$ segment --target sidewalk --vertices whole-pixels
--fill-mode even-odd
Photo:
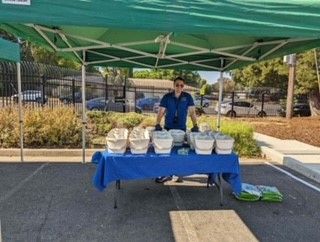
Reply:
[[[320,183],[320,148],[300,142],[296,140],[283,140],[269,136],[258,133],[254,133],[254,138],[257,140],[258,144],[261,148],[262,152],[266,157],[271,159],[292,169]]]

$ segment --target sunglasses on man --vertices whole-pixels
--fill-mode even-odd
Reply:
[[[175,87],[182,87],[183,89],[184,85],[185,84],[175,84]]]

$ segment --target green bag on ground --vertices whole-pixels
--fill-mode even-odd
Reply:
[[[262,195],[260,190],[254,185],[249,184],[245,183],[242,183],[242,189],[240,195],[235,194],[235,197],[239,200],[243,201],[247,201],[252,202],[260,200],[260,199]]]
[[[283,200],[283,196],[280,192],[276,187],[261,185],[257,185],[257,187],[261,192],[262,196],[261,199],[262,201],[277,202],[282,202]]]

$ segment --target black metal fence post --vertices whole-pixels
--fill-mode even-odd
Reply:
[[[127,78],[125,77],[123,89],[123,93],[122,97],[123,95],[122,99],[123,98],[122,102],[123,106],[123,113],[127,112],[126,111],[126,92]]]
[[[231,117],[234,117],[234,103],[235,93],[233,90],[232,95],[232,99],[231,112]]]
[[[75,80],[73,77],[72,82],[72,100],[73,106],[75,109],[75,101],[76,103],[75,96]]]
[[[262,99],[261,108],[261,112],[265,111],[264,110],[265,94],[266,93],[262,93],[262,97],[261,101]]]
[[[109,100],[108,93],[108,80],[107,82],[108,78],[106,78],[105,89],[105,111],[108,111],[108,98]]]
[[[43,108],[46,101],[45,98],[46,97],[45,94],[45,85],[46,79],[44,75],[42,75],[41,80],[41,105]]]

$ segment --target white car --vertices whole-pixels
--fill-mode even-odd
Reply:
[[[203,97],[202,103],[202,107],[209,107],[210,105],[210,101],[208,99],[204,98]],[[194,102],[195,106],[200,107],[201,105],[201,97],[198,97],[194,99]]]
[[[224,115],[231,117],[242,116],[255,116],[264,117],[266,116],[266,112],[265,111],[261,111],[258,107],[249,102],[245,101],[238,101],[234,102],[232,111],[232,102],[230,101],[226,102],[223,102],[221,105],[221,114]],[[214,111],[217,111],[218,113],[218,103]]]
[[[42,92],[38,90],[24,90],[26,91],[22,91],[22,101],[27,102],[36,102],[41,103],[42,101]],[[14,102],[18,102],[18,94],[14,94],[13,96],[12,94],[12,98]],[[47,96],[46,95],[44,101],[46,104],[47,100]]]

